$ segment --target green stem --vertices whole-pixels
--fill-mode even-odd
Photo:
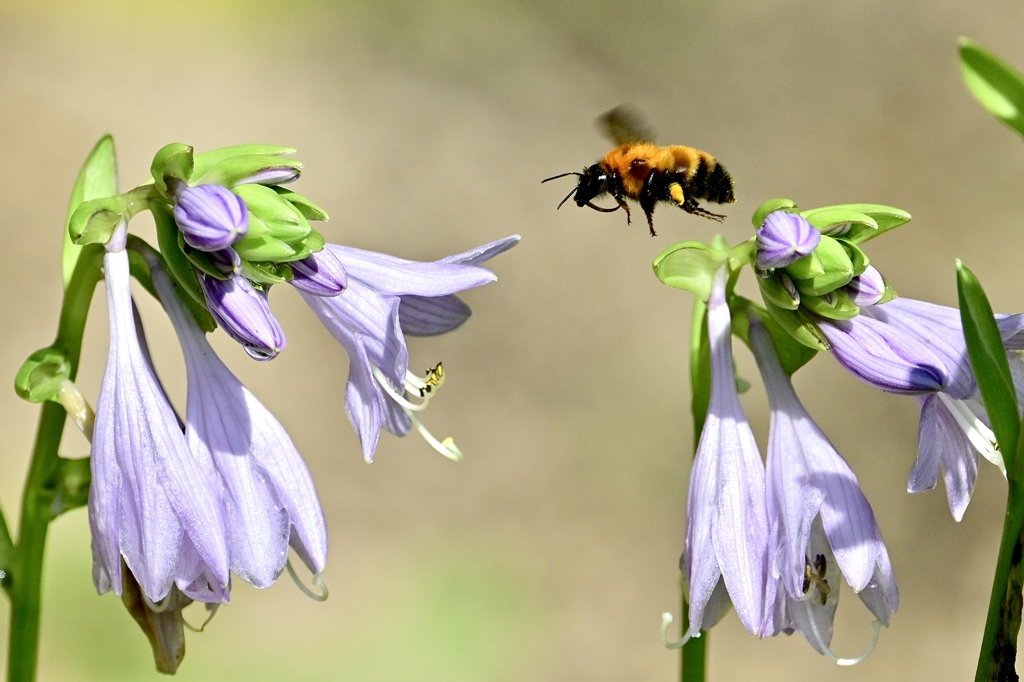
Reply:
[[[18,543],[11,558],[11,571],[6,583],[11,603],[11,620],[8,657],[8,681],[13,682],[29,682],[35,678],[38,654],[41,606],[42,568],[48,524],[54,518],[52,505],[59,465],[58,451],[66,417],[64,409],[56,403],[46,402],[42,407],[37,434],[22,501]],[[101,276],[102,246],[90,246],[83,249],[65,293],[54,347],[64,350],[70,367],[69,378],[74,379],[78,367],[85,324],[94,289]]]
[[[1007,509],[982,643],[975,680],[981,682],[1018,679],[1014,668],[1017,654],[1017,637],[1021,622],[1024,575],[1022,571],[1022,550],[1024,542],[1024,494],[1019,487],[1012,484],[1008,495]]]
[[[706,418],[709,400],[710,380],[710,354],[706,326],[706,305],[698,300],[694,306],[691,329],[690,352],[691,406],[693,422],[693,452],[696,453],[700,437]],[[682,682],[703,682],[706,677],[706,665],[707,647],[710,634],[706,631],[702,631],[701,636],[688,640],[681,649],[680,674]],[[682,622],[681,632],[684,637],[689,630],[689,604],[684,590],[681,601]]]
[[[19,536],[20,540],[13,565],[11,588],[11,617],[8,678],[10,682],[28,682],[34,679],[37,661],[41,605],[42,567],[47,530],[51,516],[49,507],[53,496],[49,493],[50,482],[58,463],[57,453],[66,416],[63,408],[54,403],[43,403],[37,437],[23,498]]]

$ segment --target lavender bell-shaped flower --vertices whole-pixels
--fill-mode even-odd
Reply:
[[[98,591],[122,593],[122,559],[137,580],[146,598],[154,603],[165,599],[174,585],[192,599],[209,602],[228,601],[229,568],[223,509],[217,501],[222,486],[212,466],[194,455],[142,346],[133,316],[128,261],[123,226],[109,243],[104,265],[110,325],[110,345],[108,361],[99,395],[92,441],[89,511],[94,562],[93,577]]]
[[[183,350],[188,380],[185,436],[193,452],[216,469],[223,483],[216,497],[224,511],[230,570],[258,588],[269,587],[278,577],[286,565],[289,543],[314,574],[322,573],[326,561],[327,543],[326,524],[310,473],[282,425],[229,370],[211,348],[203,333],[176,295],[164,270],[151,259],[152,279],[177,334]]]
[[[914,299],[898,298],[885,304],[862,308],[862,314],[915,339],[930,348],[945,367],[949,380],[944,389],[917,398],[921,408],[918,454],[908,481],[908,491],[919,492],[934,488],[941,472],[944,480],[951,514],[958,521],[962,519],[975,485],[980,457],[984,457],[997,466],[1005,476],[1005,464],[987,420],[969,360],[959,310]],[[1024,321],[1021,315],[997,315],[997,322],[1004,344],[1012,348],[1019,344]]]
[[[687,636],[695,636],[715,623],[731,600],[744,627],[755,636],[762,633],[765,597],[768,524],[764,493],[765,471],[752,431],[742,411],[735,383],[731,345],[730,313],[725,290],[725,268],[716,273],[707,311],[707,326],[710,345],[712,382],[708,410],[691,473],[687,507],[687,525],[684,566],[688,589],[690,629]]]
[[[438,442],[422,426],[413,413],[422,408],[432,392],[444,378],[440,364],[430,370],[423,379],[408,372],[408,354],[403,332],[404,310],[415,311],[411,323],[415,331],[439,333],[457,327],[461,322],[454,293],[496,280],[492,272],[474,265],[506,249],[518,242],[517,235],[447,259],[430,263],[409,261],[384,254],[337,245],[328,245],[326,250],[340,261],[347,276],[347,289],[337,296],[315,295],[299,287],[299,294],[350,356],[350,367],[346,393],[346,410],[360,440],[366,460],[371,461],[382,427],[396,435],[405,436],[413,426],[439,451],[455,458],[461,456],[450,441]],[[407,393],[415,394],[424,402],[415,403],[407,399]],[[401,308],[408,300],[412,308]]]
[[[768,393],[771,415],[767,467],[767,505],[770,565],[763,634],[799,631],[817,651],[838,660],[829,650],[832,634],[832,622],[839,593],[839,571],[880,623],[886,626],[898,606],[898,594],[889,557],[871,509],[858,484],[855,475],[800,403],[779,361],[766,330],[754,316],[750,321],[750,341]]]

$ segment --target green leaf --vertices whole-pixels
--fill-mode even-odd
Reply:
[[[817,327],[802,310],[791,311],[774,306],[766,301],[768,313],[781,329],[783,333],[787,335],[802,345],[815,351],[830,349],[827,341]],[[776,348],[782,348],[777,343]]]
[[[244,200],[251,214],[258,216],[269,230],[271,236],[284,242],[291,243],[304,239],[312,229],[303,214],[283,196],[275,192],[272,188],[257,184],[246,184],[235,187],[232,191]]]
[[[1012,486],[1019,480],[1019,470],[1015,460],[1020,429],[1020,421],[1016,394],[1005,350],[998,327],[988,300],[979,282],[972,272],[958,260],[957,265],[957,281],[961,318],[969,356],[985,408],[1005,462],[1008,480]]]
[[[690,241],[676,244],[668,248],[656,257],[653,263],[654,273],[662,282],[672,287],[689,291],[699,299],[706,302],[710,296],[714,274],[720,269],[727,258],[727,252],[700,242]]]
[[[966,38],[960,38],[960,60],[964,81],[973,95],[990,113],[1020,134],[1024,136],[1024,79],[1019,72],[973,42]]]
[[[276,262],[289,259],[296,254],[296,250],[268,234],[254,238],[245,237],[234,244],[233,248],[244,261],[271,261]]]
[[[81,203],[94,199],[108,197],[117,193],[117,171],[113,138],[109,134],[103,136],[92,149],[79,172],[73,187],[66,217],[63,243],[62,262],[63,286],[67,287],[78,259],[81,247],[77,245],[71,240],[69,229],[71,218]]]
[[[768,214],[778,210],[797,212],[797,205],[792,200],[783,198],[778,198],[769,200],[763,203],[757,208],[752,216],[752,223],[755,228],[760,228]]]

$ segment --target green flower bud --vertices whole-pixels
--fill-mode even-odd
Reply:
[[[845,248],[839,241],[824,235],[815,252],[810,256],[815,256],[823,270],[822,273],[803,278],[794,276],[793,268],[800,260],[784,269],[794,278],[797,289],[801,294],[813,296],[821,296],[847,284],[854,277],[854,270],[853,263]]]
[[[251,214],[256,216],[266,226],[271,237],[287,243],[299,242],[307,236],[312,229],[303,214],[283,196],[268,187],[257,184],[247,184],[235,187],[234,192],[244,200]]]
[[[859,314],[859,307],[843,289],[838,289],[822,296],[804,296],[801,300],[802,306],[807,310],[823,318],[838,320],[844,320],[851,319]]]
[[[783,270],[776,270],[771,276],[758,279],[758,286],[763,298],[767,304],[773,305],[788,310],[795,310],[800,306],[801,298],[792,279]]]

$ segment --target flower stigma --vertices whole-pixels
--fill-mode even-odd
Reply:
[[[295,584],[303,594],[315,601],[320,602],[326,601],[329,595],[329,591],[323,578],[322,572],[313,574],[311,581],[317,592],[306,585],[299,577],[290,560],[286,561],[286,569]]]

